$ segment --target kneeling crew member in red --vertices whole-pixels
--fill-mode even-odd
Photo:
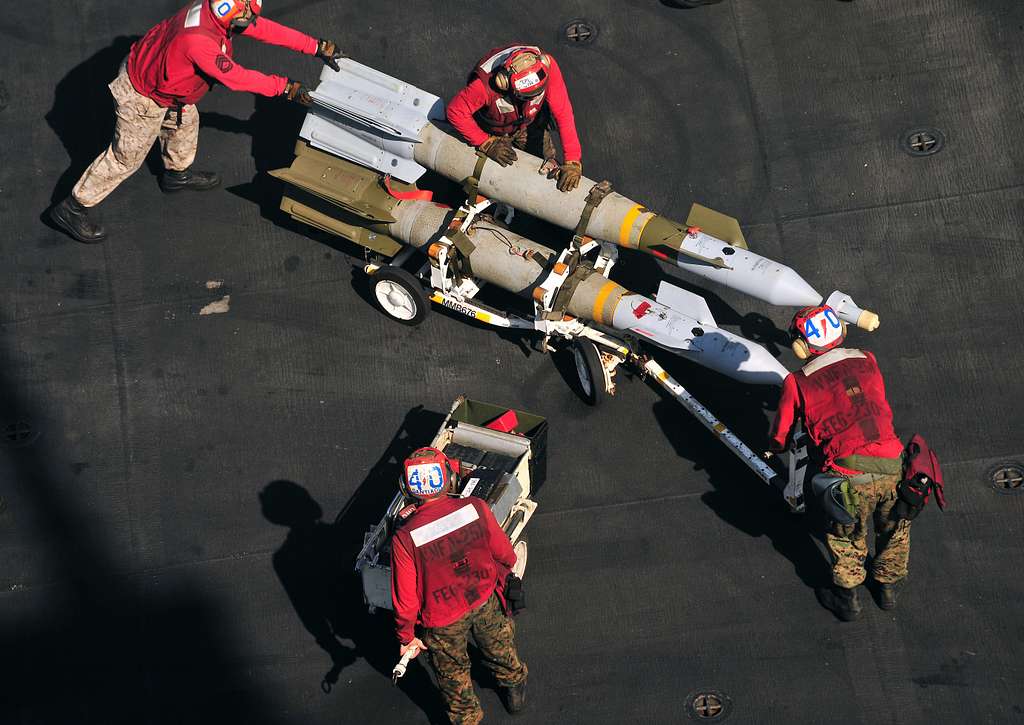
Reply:
[[[504,611],[503,591],[505,580],[516,560],[511,544],[484,501],[474,497],[450,497],[457,475],[449,458],[435,448],[421,448],[405,461],[400,487],[407,496],[420,502],[400,511],[392,544],[392,596],[401,656],[414,647],[428,652],[452,724],[475,725],[484,717],[470,678],[470,661],[466,646],[471,633],[483,657],[483,662],[503,688],[505,706],[511,714],[524,709],[527,666],[519,660],[514,641],[514,624]],[[422,637],[415,636],[416,623],[422,624]]]
[[[518,159],[513,146],[536,154],[545,160],[539,172],[557,179],[557,188],[564,193],[578,187],[582,173],[581,150],[568,91],[556,60],[535,46],[514,45],[494,49],[479,61],[471,73],[469,83],[447,104],[447,118],[468,143],[504,167]],[[561,165],[557,164],[555,147],[550,134],[551,116],[557,125],[565,160]]]
[[[232,34],[237,34],[318,57],[333,68],[338,70],[336,59],[342,56],[333,41],[319,40],[260,16],[262,0],[196,0],[173,16],[161,22],[133,45],[118,75],[109,87],[116,104],[116,122],[113,141],[83,174],[68,197],[50,210],[51,219],[78,241],[97,244],[107,236],[101,225],[89,217],[88,209],[94,207],[140,167],[154,142],[159,138],[165,170],[159,182],[164,192],[214,189],[221,181],[216,173],[191,170],[198,143],[199,117],[195,104],[218,81],[232,90],[251,92],[266,96],[282,96],[309,106],[311,99],[306,88],[299,82],[246,69],[233,60]]]
[[[850,511],[856,520],[848,526],[835,526],[825,539],[833,560],[833,587],[817,591],[821,603],[846,622],[857,618],[861,610],[856,588],[865,581],[868,527],[873,518],[876,549],[872,563],[872,576],[879,585],[880,607],[891,610],[896,604],[896,585],[907,576],[910,520],[900,520],[893,510],[897,501],[897,486],[901,478],[903,445],[894,433],[891,409],[886,399],[883,379],[873,353],[842,347],[847,327],[830,306],[807,307],[796,314],[790,327],[795,355],[808,361],[802,369],[786,377],[771,435],[771,450],[782,451],[787,447],[796,422],[800,420],[823,458],[822,471],[847,479],[857,511]]]

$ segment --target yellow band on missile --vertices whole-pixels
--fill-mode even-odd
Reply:
[[[609,281],[602,286],[597,295],[593,307],[593,319],[600,324],[607,324],[603,317],[603,307],[609,295],[619,287],[617,283]]]
[[[624,216],[620,227],[618,243],[620,246],[629,247],[630,231],[635,221],[643,208],[640,204],[634,204]]]

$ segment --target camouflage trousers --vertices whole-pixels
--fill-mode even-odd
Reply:
[[[826,536],[827,547],[833,558],[833,581],[838,587],[853,588],[863,583],[866,577],[865,562],[868,551],[867,539],[869,526],[873,519],[875,551],[872,563],[872,576],[878,583],[895,583],[906,577],[909,557],[910,520],[895,520],[893,512],[897,499],[896,488],[900,479],[899,475],[863,474],[849,478],[860,499],[855,523],[845,526],[840,526]]]
[[[195,157],[198,142],[199,114],[194,104],[182,107],[180,127],[176,110],[164,108],[151,99],[138,93],[131,84],[125,65],[122,64],[119,74],[108,86],[116,104],[116,122],[113,138],[107,149],[97,157],[83,174],[72,191],[74,198],[85,207],[91,207],[101,202],[123,181],[130,176],[141,166],[154,142],[159,139],[165,169],[180,171],[190,167]]]
[[[514,640],[515,629],[513,620],[504,614],[496,594],[492,595],[483,606],[466,614],[459,620],[447,626],[425,629],[423,638],[452,725],[475,725],[483,719],[483,711],[474,690],[470,675],[470,660],[467,648],[470,633],[481,651],[484,665],[493,672],[498,683],[504,687],[512,687],[523,683],[527,676],[527,666],[519,660]]]

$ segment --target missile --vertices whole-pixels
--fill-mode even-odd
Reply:
[[[565,315],[641,339],[744,383],[781,385],[788,371],[760,345],[718,327],[702,297],[662,281],[656,299],[633,292],[607,278],[588,261],[580,262],[564,287],[572,291],[564,305]],[[437,243],[455,217],[454,209],[427,200],[397,198],[387,191],[381,173],[322,152],[299,140],[291,166],[269,172],[292,186],[283,198],[281,208],[299,221],[337,234],[389,257],[410,246],[435,257]],[[461,250],[474,278],[531,299],[560,254],[555,250],[510,231],[488,217],[479,217],[460,230],[470,242]]]
[[[553,181],[537,173],[543,160],[520,150],[516,161],[505,167],[482,157],[455,134],[444,120],[444,105],[441,98],[350,59],[340,61],[340,71],[325,67],[300,134],[311,146],[412,184],[429,169],[455,182],[473,181],[480,194],[568,230],[577,230],[586,211],[590,213],[583,234],[627,248],[641,250],[691,273],[775,305],[800,307],[821,304],[825,299],[792,268],[748,250],[736,220],[695,204],[685,224],[678,223],[613,190],[598,201],[590,194],[596,182],[585,177],[574,191],[558,192]],[[831,296],[846,302],[836,310],[841,318],[852,324],[877,325],[877,315],[864,313],[846,294],[837,291]]]

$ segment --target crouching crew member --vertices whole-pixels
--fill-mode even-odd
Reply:
[[[311,102],[307,89],[299,82],[246,69],[233,60],[232,34],[237,34],[320,58],[334,69],[341,54],[333,41],[319,40],[260,16],[262,0],[196,0],[156,26],[133,45],[118,75],[109,87],[116,105],[116,126],[111,144],[84,172],[69,196],[50,210],[51,220],[80,242],[95,243],[105,240],[106,232],[88,213],[140,167],[154,142],[159,138],[164,171],[159,183],[164,192],[213,189],[221,182],[217,173],[191,170],[198,143],[199,115],[195,105],[216,82],[232,90],[250,92],[266,96],[282,96],[309,106]]]
[[[447,118],[468,143],[504,167],[518,159],[513,147],[526,150],[545,159],[540,171],[557,180],[557,189],[566,192],[576,188],[582,175],[581,150],[569,95],[560,69],[553,57],[534,46],[514,45],[492,50],[477,63],[470,75],[468,84],[447,104]],[[552,118],[557,126],[564,153],[564,163],[558,164],[551,132]]]
[[[451,497],[457,475],[449,458],[435,448],[420,448],[405,463],[400,485],[406,496],[419,502],[400,511],[392,544],[392,597],[401,656],[411,649],[426,650],[437,678],[451,724],[474,725],[483,719],[483,711],[473,689],[467,645],[471,633],[487,666],[503,689],[504,703],[510,714],[524,709],[527,666],[519,660],[514,640],[514,622],[504,613],[503,586],[516,558],[509,540],[485,502],[475,497]],[[421,636],[416,636],[416,624],[423,626]]]
[[[855,521],[847,526],[834,525],[825,539],[833,560],[833,586],[817,591],[821,603],[846,622],[857,618],[861,611],[856,588],[865,581],[869,523],[874,523],[875,553],[872,562],[872,576],[879,585],[879,605],[885,610],[896,606],[896,585],[908,575],[910,521],[896,517],[897,487],[901,479],[903,445],[894,433],[891,410],[885,395],[884,383],[873,353],[842,347],[847,327],[830,306],[808,307],[795,314],[791,327],[794,354],[809,362],[785,379],[778,410],[771,432],[771,448],[779,452],[787,447],[796,422],[801,422],[823,458],[822,471],[848,480],[848,508]]]

